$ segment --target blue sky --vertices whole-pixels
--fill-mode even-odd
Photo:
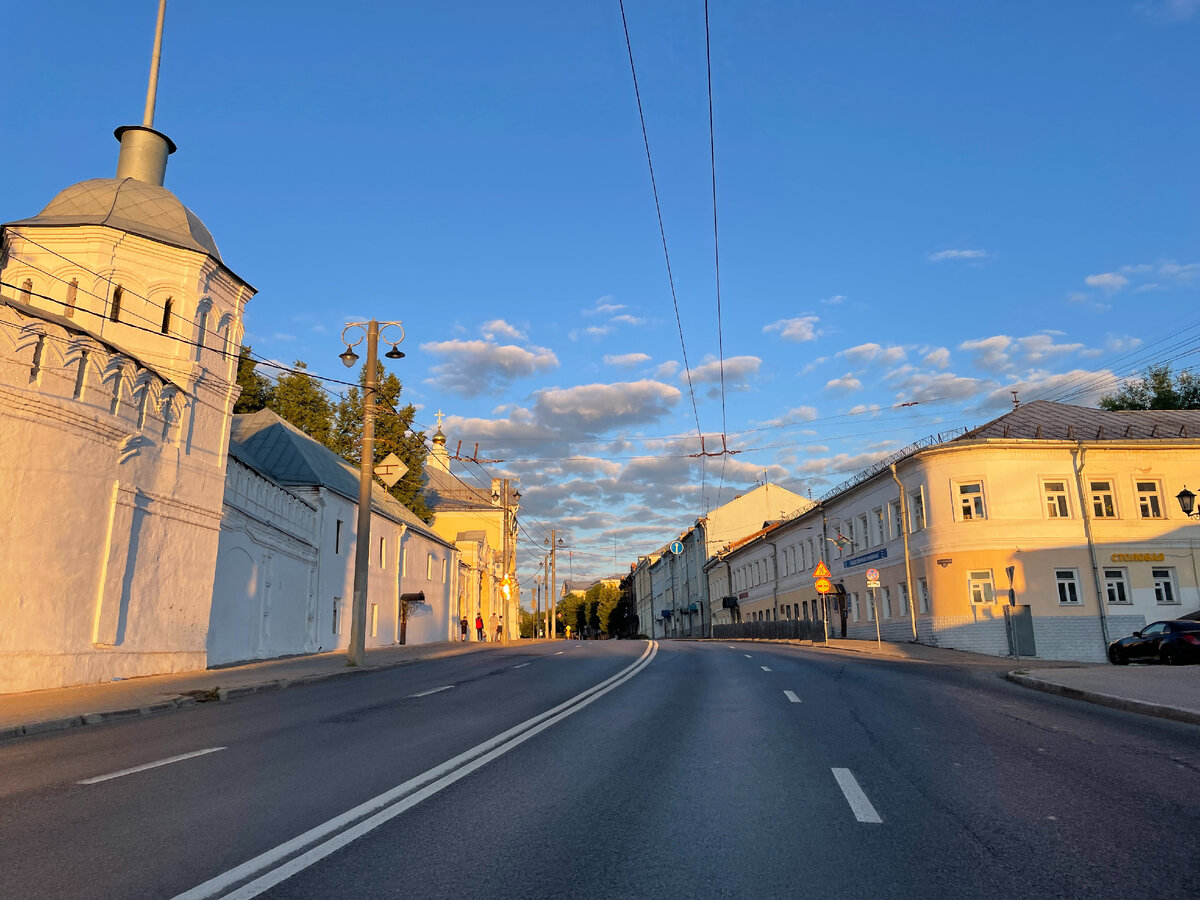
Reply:
[[[626,7],[680,314],[676,324],[617,2],[417,3],[171,3],[168,10],[156,125],[178,143],[166,184],[209,225],[229,266],[260,289],[246,316],[247,340],[262,355],[341,378],[339,331],[347,319],[403,319],[407,359],[393,366],[428,429],[442,408],[451,448],[478,444],[493,473],[521,479],[523,572],[528,573],[548,528],[559,528],[573,551],[559,577],[605,575],[667,542],[704,512],[764,478],[816,497],[869,463],[927,434],[987,420],[1009,408],[1012,395],[1086,403],[1153,360],[1188,366],[1200,329],[1200,100],[1200,0],[1090,0],[1086,2],[710,2],[726,402],[720,400],[703,2],[628,0]],[[35,215],[63,186],[115,170],[115,126],[140,121],[156,4],[50,1],[7,9],[3,220]],[[698,461],[697,418],[712,450],[726,437],[735,455]],[[695,413],[683,373],[681,329],[695,389]]]

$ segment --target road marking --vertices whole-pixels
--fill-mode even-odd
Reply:
[[[529,665],[531,663],[527,662],[526,663],[518,664],[513,666],[512,668],[516,669],[524,667]]]
[[[728,645],[728,649],[736,649],[734,650],[738,649],[731,645]]]
[[[859,822],[879,824],[883,821],[848,768],[833,768],[832,772],[839,785],[856,818]]]
[[[784,693],[791,703],[800,703],[801,701],[799,697],[791,690],[785,690]]]
[[[629,666],[602,682],[540,714],[284,843],[177,896],[174,900],[200,900],[219,896],[227,900],[249,900],[340,849],[567,717],[572,715],[635,676],[653,661],[658,649],[657,641],[649,641],[643,655]],[[240,883],[236,890],[224,893]]]
[[[765,672],[770,672],[772,671],[769,667],[765,666],[761,666],[760,668]]]
[[[79,781],[76,783],[82,785],[90,785],[136,773],[227,749],[223,747],[214,747],[183,754],[160,760]]]
[[[408,696],[406,699],[414,699],[423,697],[447,690],[452,689],[455,685],[448,685],[439,687],[426,691]]]
[[[753,657],[749,654],[744,654],[745,658],[751,658]]]
[[[561,655],[565,652],[563,651],[558,651],[553,655]]]

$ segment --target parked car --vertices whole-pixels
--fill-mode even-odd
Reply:
[[[1133,661],[1158,661],[1168,664],[1181,664],[1189,662],[1200,662],[1200,621],[1188,620],[1167,620],[1153,623],[1130,636],[1111,643],[1108,652],[1110,662],[1117,665],[1123,665]]]

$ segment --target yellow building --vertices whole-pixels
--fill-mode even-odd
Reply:
[[[721,556],[708,567],[710,580],[726,578],[743,620],[818,619],[825,608],[831,635],[874,639],[909,640],[997,655],[1014,654],[1056,659],[1103,660],[1107,643],[1157,620],[1176,618],[1200,607],[1200,579],[1196,543],[1200,528],[1182,512],[1174,496],[1189,483],[1200,485],[1200,411],[1104,411],[1041,401],[1027,404],[970,432],[909,447],[835,489],[816,507],[775,526]],[[831,569],[832,593],[817,595],[812,573],[821,560]],[[878,571],[878,588],[867,587],[870,570]]]
[[[519,593],[516,576],[516,516],[520,494],[507,479],[490,479],[490,484],[481,483],[467,473],[460,477],[452,472],[441,422],[444,416],[438,412],[438,426],[425,467],[427,505],[435,512],[431,526],[439,536],[454,543],[460,554],[457,591],[458,601],[457,619],[468,618],[469,636],[474,640],[476,615],[482,616],[489,641],[495,636],[490,627],[491,616],[503,617],[505,639],[515,639],[519,633]]]

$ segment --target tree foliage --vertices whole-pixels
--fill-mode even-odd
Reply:
[[[314,378],[306,374],[306,363],[297,360],[293,368],[297,371],[280,373],[271,400],[267,405],[280,416],[323,445],[331,447],[333,407],[327,396]]]
[[[386,372],[382,364],[377,363],[377,384],[374,461],[377,465],[393,451],[408,466],[408,472],[388,492],[427,523],[432,517],[432,512],[427,506],[422,492],[424,479],[423,473],[427,452],[424,432],[411,430],[416,409],[412,404],[401,405],[402,384],[394,374]],[[352,386],[336,407],[329,447],[356,466],[360,463],[363,410],[363,391]],[[366,385],[366,364],[359,372],[359,385]]]
[[[274,388],[270,379],[257,371],[255,361],[251,356],[251,347],[242,344],[240,349],[237,368],[237,384],[242,389],[233,409],[235,414],[252,413],[269,406],[273,398]]]
[[[1200,379],[1189,370],[1184,370],[1173,376],[1169,363],[1150,367],[1140,379],[1128,382],[1114,393],[1103,397],[1100,402],[1100,408],[1110,411],[1125,410],[1194,409],[1200,409]]]

